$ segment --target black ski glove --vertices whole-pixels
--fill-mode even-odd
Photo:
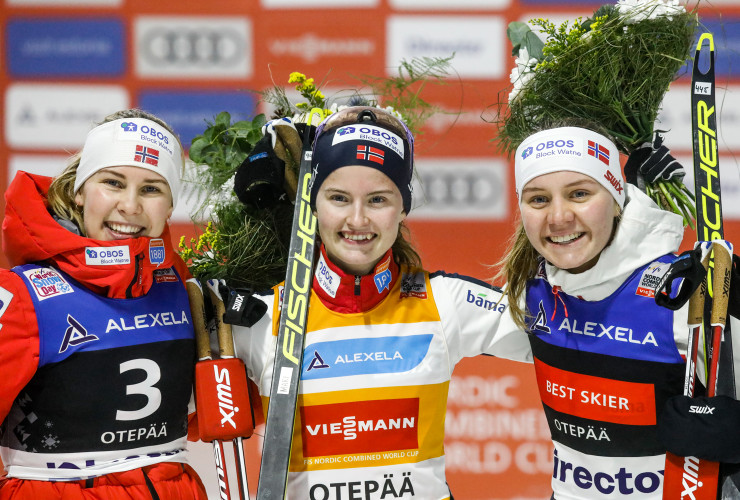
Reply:
[[[673,179],[682,180],[685,175],[685,171],[681,165],[670,153],[669,149],[663,145],[663,138],[659,133],[655,133],[654,143],[644,143],[630,154],[624,168],[626,181],[641,188],[640,179],[647,183],[653,183],[659,180],[669,180]]]
[[[712,461],[730,463],[740,463],[740,402],[727,396],[703,397],[690,398],[682,395],[672,397],[667,401],[663,411],[659,414],[657,423],[658,437],[667,450],[679,456],[692,456]]]
[[[276,155],[271,143],[272,141],[270,135],[264,135],[255,145],[251,153],[237,169],[234,180],[234,191],[241,203],[261,209],[274,207],[281,200],[287,201],[287,196],[283,188],[285,167],[285,162]]]

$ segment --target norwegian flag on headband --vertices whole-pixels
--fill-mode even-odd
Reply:
[[[140,162],[155,166],[158,166],[159,154],[160,154],[159,150],[150,147],[138,145],[137,144],[134,159],[134,161]]]
[[[383,166],[384,160],[384,151],[380,149],[370,146],[362,145],[358,145],[356,158],[358,159],[371,161],[379,164]]]
[[[610,151],[605,147],[593,141],[589,140],[588,143],[588,154],[596,158],[601,161],[608,166],[610,157]]]

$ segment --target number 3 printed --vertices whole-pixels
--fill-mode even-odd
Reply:
[[[117,410],[116,415],[116,420],[121,420],[128,421],[142,419],[152,414],[159,408],[161,401],[161,391],[153,386],[161,379],[161,373],[159,365],[154,361],[147,359],[135,359],[120,364],[120,373],[136,369],[140,369],[146,371],[146,379],[140,383],[128,385],[126,389],[126,395],[139,394],[147,396],[147,403],[143,408],[133,411]]]

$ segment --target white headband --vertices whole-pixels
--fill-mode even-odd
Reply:
[[[531,135],[521,143],[516,152],[515,163],[515,179],[516,191],[518,198],[523,188],[531,179],[545,174],[562,171],[570,171],[582,173],[591,177],[607,189],[622,209],[625,201],[624,184],[618,151],[614,143],[602,135],[587,129],[572,127],[561,127],[547,130]]]
[[[143,168],[160,174],[168,183],[172,194],[173,207],[176,205],[180,189],[180,174],[183,168],[183,158],[179,141],[161,125],[144,118],[125,118],[104,123],[94,128],[88,134],[81,155],[74,186],[75,194],[88,178],[103,168],[117,166],[131,166]]]

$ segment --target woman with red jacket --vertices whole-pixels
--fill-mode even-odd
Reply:
[[[89,133],[82,150],[56,180],[20,172],[6,191],[6,211],[3,226],[3,250],[14,268],[0,271],[0,418],[2,425],[0,452],[7,476],[0,483],[0,499],[206,499],[204,487],[186,460],[188,407],[191,395],[194,355],[192,322],[184,282],[190,277],[187,268],[171,246],[167,222],[177,201],[184,160],[181,143],[164,121],[139,110],[126,110],[111,115]]]

